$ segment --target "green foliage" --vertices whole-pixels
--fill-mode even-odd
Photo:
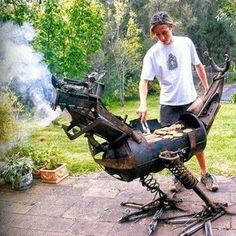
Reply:
[[[137,17],[136,13],[129,8],[128,1],[124,0],[115,0],[109,7],[107,12],[106,39],[109,43],[109,47],[104,47],[105,60],[104,64],[107,69],[107,76],[103,79],[105,79],[105,83],[108,89],[106,93],[110,96],[114,97],[115,96],[119,98],[122,105],[124,106],[125,98],[136,95],[138,92],[138,85],[139,77],[141,66],[141,56],[142,46],[140,38],[141,30],[138,26],[137,21]]]
[[[236,18],[231,14],[229,15],[225,12],[235,13],[234,8],[235,10],[235,1],[227,0],[209,1],[203,0],[195,1],[197,0],[182,1],[178,1],[169,0],[165,1],[151,1],[147,5],[147,7],[151,13],[151,15],[158,10],[165,10],[169,12],[173,18],[175,23],[174,28],[174,35],[186,35],[190,37],[195,44],[200,58],[203,63],[207,63],[203,55],[204,51],[208,50],[217,62],[221,62],[223,56],[226,52],[230,52],[235,56],[234,48],[235,42],[235,26],[234,28]],[[220,15],[219,14],[227,5],[227,10]]]
[[[235,83],[236,81],[236,64],[232,66],[231,65],[232,71],[227,73],[226,78],[227,82],[230,83]]]
[[[204,50],[209,50],[211,54],[218,61],[222,62],[222,56],[226,51],[231,53],[231,57],[235,57],[235,29],[233,28],[235,21],[235,6],[234,1],[228,0],[207,1],[203,0],[177,1],[170,0],[164,1],[139,0],[135,1],[121,0],[108,1],[100,0],[100,5],[94,0],[44,0],[41,5],[37,0],[30,1],[22,0],[7,0],[1,1],[0,8],[1,12],[0,21],[5,21],[12,20],[20,24],[24,21],[30,21],[34,26],[37,32],[37,36],[34,41],[35,48],[43,53],[46,62],[49,66],[52,73],[60,75],[62,77],[79,77],[92,70],[107,72],[104,81],[106,85],[106,96],[117,96],[120,100],[122,104],[127,97],[137,96],[138,90],[138,85],[141,68],[142,58],[149,47],[154,43],[149,36],[149,23],[151,15],[158,10],[167,10],[173,16],[175,23],[174,34],[179,35],[187,35],[191,37],[195,44],[199,55],[203,63],[207,64],[203,55]]]
[[[21,141],[16,149],[9,153],[9,157],[15,155],[13,154],[18,152],[22,155],[24,155],[31,158],[35,164],[35,166],[37,169],[42,166],[49,161],[53,157],[59,163],[64,163],[66,164],[70,174],[75,174],[88,172],[97,170],[99,167],[92,158],[88,148],[87,139],[83,137],[73,142],[69,140],[61,128],[61,126],[56,125],[52,125],[44,128],[35,129],[26,144]],[[57,122],[65,124],[67,121],[63,119],[62,121],[61,119]]]
[[[159,96],[160,92],[160,85],[156,79],[155,79],[149,83],[148,92],[150,95]]]
[[[31,172],[34,166],[32,161],[30,158],[22,156],[18,153],[13,157],[11,157],[4,168],[3,175],[4,178],[7,183],[12,183],[13,185],[23,176]]]
[[[230,48],[232,48],[235,43],[232,30],[231,31],[230,26],[228,23],[221,20],[217,20],[217,12],[220,7],[217,1],[208,1],[203,0],[199,1],[194,1],[193,6],[193,14],[197,20],[195,24],[190,27],[187,27],[187,31],[189,35],[192,39],[195,44],[199,54],[200,58],[204,61],[203,54],[205,50],[209,51],[216,61],[222,61],[222,57],[225,52],[230,52]]]
[[[56,145],[50,144],[50,145],[45,142],[43,138],[40,138],[40,142],[36,145],[23,145],[15,147],[10,153],[7,154],[10,156],[14,156],[16,152],[17,153],[20,153],[18,154],[23,155],[29,158],[33,161],[35,168],[39,168],[44,167],[47,169],[55,169],[59,164],[63,163],[64,157],[61,151]]]
[[[104,106],[112,106],[113,104],[117,104],[119,101],[118,97],[114,96],[107,96],[102,99],[102,104],[103,102]]]
[[[69,77],[77,77],[87,72],[90,62],[89,58],[94,52],[100,48],[103,37],[104,29],[102,7],[94,1],[88,0],[82,0],[78,1],[74,0],[70,1],[64,0],[45,0],[43,6],[38,6],[38,12],[37,19],[34,19],[33,24],[37,31],[37,36],[34,41],[34,45],[39,51],[43,52],[45,59],[53,74],[60,74]]]
[[[41,165],[45,167],[45,169],[49,170],[56,169],[59,165],[63,163],[64,156],[62,154],[60,150],[57,146],[53,145],[43,145],[39,148],[41,148],[40,152],[37,152],[40,150],[36,149],[32,149],[34,154],[35,155],[31,155],[32,159],[35,163],[41,163]]]
[[[234,93],[231,98],[232,103],[236,103],[236,93]]]
[[[0,13],[1,11],[0,18],[0,22],[13,21],[21,25],[26,19],[28,15],[30,12],[30,6],[28,2],[24,0],[2,0],[0,4]]]
[[[236,4],[235,0],[217,0],[217,3],[218,1],[220,7],[218,11],[219,13],[218,17],[221,18],[226,18],[230,19],[229,18],[233,20],[235,24],[236,18]]]
[[[20,128],[20,124],[17,120],[17,117],[19,113],[23,111],[23,107],[19,102],[16,96],[10,91],[1,91],[0,89],[0,101],[1,99],[0,106],[0,144],[4,144],[8,142],[13,139],[15,135],[19,132]]]
[[[12,21],[21,24],[25,21],[31,22],[36,30],[37,35],[33,43],[35,48],[44,54],[44,59],[49,66],[52,73],[70,77],[77,77],[87,73],[90,63],[90,56],[101,47],[104,30],[103,13],[101,5],[93,0],[69,0],[45,0],[41,5],[38,1],[12,0],[8,0],[1,2],[0,7],[1,13],[0,18],[0,22]]]
[[[125,87],[126,88],[125,92],[129,91],[132,94],[136,94],[138,90],[138,86],[139,76],[141,65],[142,59],[141,61],[142,55],[141,56],[142,47],[140,39],[141,29],[138,28],[137,21],[137,15],[131,10],[129,13],[129,18],[127,28],[127,32],[122,47],[126,54],[127,59],[126,78],[125,82],[126,82],[128,77],[128,74],[131,79],[130,81],[129,79],[129,84],[126,84]]]

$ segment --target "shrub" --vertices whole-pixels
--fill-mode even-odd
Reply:
[[[4,168],[3,175],[6,182],[14,185],[21,177],[31,172],[33,167],[34,167],[33,162],[30,158],[22,156],[21,157],[19,153],[13,158],[9,159],[9,160]]]
[[[231,99],[232,103],[236,103],[236,93],[234,93],[231,97]]]
[[[148,91],[150,95],[156,95],[156,96],[160,94],[160,85],[157,81],[156,78],[154,81],[150,82],[149,83],[149,88],[148,86],[149,90],[148,88],[149,91]]]
[[[20,124],[17,119],[17,118],[22,110],[23,112],[23,107],[21,103],[19,102],[17,97],[10,91],[1,91],[0,89],[0,97],[1,101],[0,106],[0,143],[5,143],[9,141],[20,129]]]
[[[10,157],[14,157],[15,153],[19,153],[19,155],[25,156],[29,158],[33,161],[34,167],[37,169],[43,167],[47,169],[54,169],[60,164],[64,161],[64,157],[59,149],[56,145],[50,145],[43,142],[36,145],[32,145],[20,146],[16,147],[10,152],[8,154]]]

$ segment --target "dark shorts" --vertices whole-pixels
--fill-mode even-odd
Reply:
[[[188,108],[191,104],[190,102],[190,104],[178,106],[162,105],[161,104],[160,113],[160,118],[161,126],[163,127],[165,126],[169,126],[178,121],[180,117]]]

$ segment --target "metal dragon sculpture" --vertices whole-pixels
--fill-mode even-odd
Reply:
[[[198,186],[198,181],[184,165],[194,154],[205,149],[208,134],[217,113],[220,107],[220,103],[224,82],[224,76],[230,65],[229,57],[226,54],[224,68],[218,67],[213,60],[209,57],[213,69],[217,72],[213,79],[207,94],[198,98],[189,108],[187,112],[181,116],[178,122],[168,127],[160,127],[156,122],[148,133],[141,132],[148,128],[148,122],[139,130],[132,122],[128,124],[126,120],[109,112],[102,102],[102,98],[105,86],[100,81],[101,76],[95,73],[88,75],[83,82],[79,81],[69,80],[60,81],[53,77],[52,82],[57,91],[57,95],[53,106],[55,109],[58,105],[62,110],[66,109],[70,114],[72,119],[70,125],[63,125],[62,127],[70,140],[75,139],[84,134],[87,139],[90,151],[95,161],[104,168],[106,172],[117,179],[129,182],[140,177],[141,184],[149,189],[154,195],[153,201],[144,205],[133,203],[122,203],[123,206],[136,206],[138,211],[125,216],[120,219],[121,223],[152,215],[153,219],[148,228],[150,235],[154,232],[157,226],[158,222],[163,221],[167,223],[175,222],[190,223],[183,231],[181,235],[191,235],[206,225],[206,235],[212,235],[211,226],[209,222],[214,220],[227,213],[228,213],[226,205],[211,201],[206,195]],[[150,174],[161,171],[165,168],[169,169],[178,180],[188,189],[192,189],[204,202],[206,206],[200,213],[188,216],[168,218],[163,217],[165,210],[172,209],[179,209],[176,204],[176,200],[170,197],[160,189],[159,185]]]

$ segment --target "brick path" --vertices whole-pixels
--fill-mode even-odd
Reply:
[[[143,188],[138,180],[127,183],[115,179],[103,172],[99,172],[91,175],[67,178],[57,185],[40,183],[40,180],[35,180],[31,189],[23,192],[14,191],[7,185],[0,186],[0,236],[70,236],[74,235],[79,236],[139,236],[148,235],[147,227],[151,220],[151,217],[146,218],[138,221],[120,224],[118,220],[127,212],[127,208],[121,208],[120,203],[126,201],[134,201],[143,203],[147,203],[152,199],[152,195]],[[229,178],[217,176],[217,179],[220,185],[220,190],[216,193],[206,192],[209,198],[215,202],[230,203],[236,203],[236,177]],[[225,215],[212,223],[214,236],[236,236],[236,216]],[[197,212],[202,209],[203,201],[191,190],[185,190],[177,196],[183,200],[181,206],[192,211]],[[181,232],[184,226],[182,225],[169,225],[161,223],[156,231],[153,235],[174,236]],[[168,191],[168,185],[171,177],[161,176],[158,172],[155,176],[164,191]],[[195,236],[204,236],[203,229],[195,234]],[[169,212],[169,214],[176,214],[176,212]],[[202,188],[201,184],[198,185]]]

